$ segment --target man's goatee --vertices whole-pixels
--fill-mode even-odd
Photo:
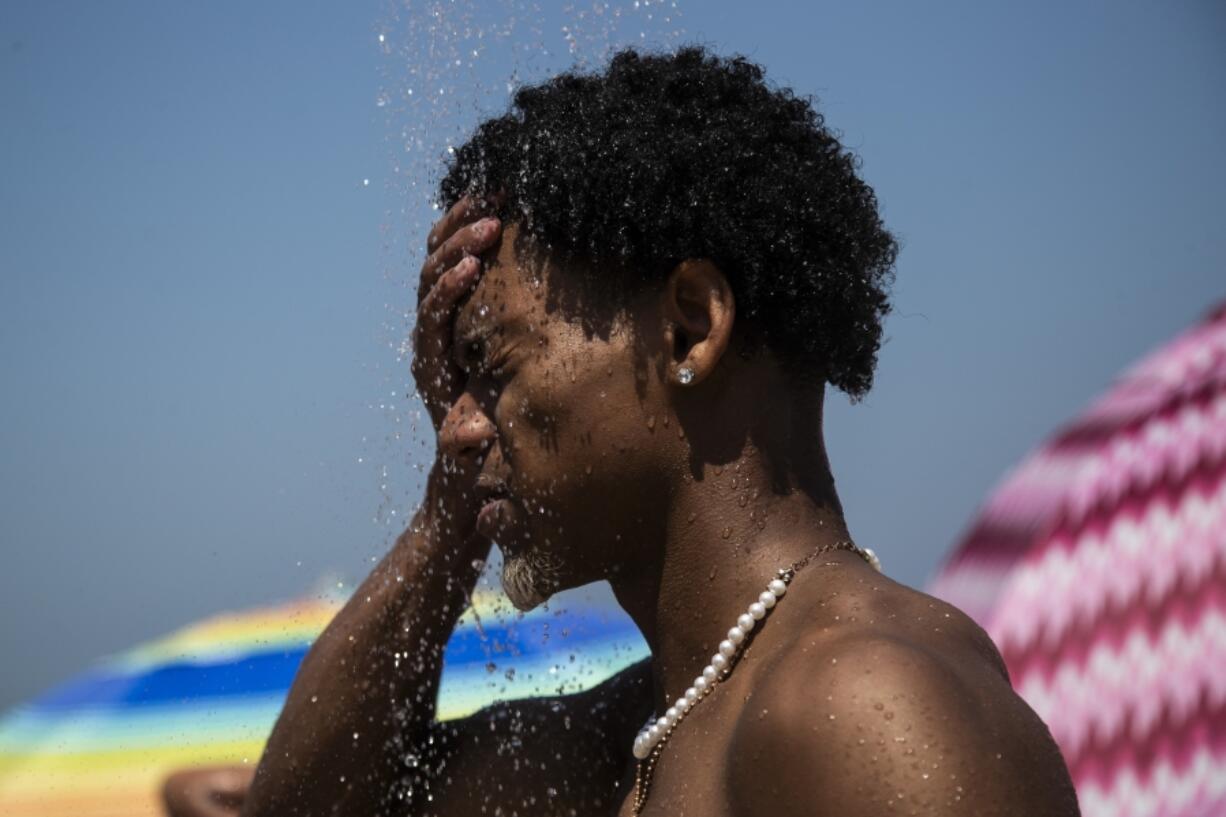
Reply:
[[[516,608],[524,613],[547,601],[552,592],[549,588],[556,586],[555,576],[557,567],[555,561],[530,549],[526,552],[509,555],[505,555],[502,573],[502,583],[504,592]]]

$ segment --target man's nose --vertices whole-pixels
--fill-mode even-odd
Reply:
[[[451,407],[440,426],[439,435],[439,445],[442,452],[452,459],[475,458],[487,451],[495,441],[496,429],[492,421],[482,409],[477,400],[470,393],[464,392]]]

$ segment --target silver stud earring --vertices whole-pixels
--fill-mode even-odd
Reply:
[[[682,367],[678,369],[677,376],[679,382],[683,385],[687,385],[692,382],[694,375],[693,370],[688,367]]]

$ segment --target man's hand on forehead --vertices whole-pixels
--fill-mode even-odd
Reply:
[[[481,255],[497,245],[503,227],[498,219],[482,215],[490,204],[479,205],[475,200],[465,197],[448,210],[430,232],[427,241],[428,254],[421,268],[418,291],[418,308],[413,340],[414,352],[412,372],[419,391],[437,431],[450,407],[464,389],[464,374],[453,356],[453,329],[457,305],[476,283],[482,271]]]

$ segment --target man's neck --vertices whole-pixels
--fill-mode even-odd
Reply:
[[[736,620],[757,597],[779,570],[827,545],[849,537],[822,456],[821,478],[779,487],[777,473],[772,474],[752,448],[724,466],[706,464],[700,477],[685,479],[671,501],[659,559],[631,573],[610,579],[615,595],[644,635],[652,651],[657,709],[660,713],[685,692],[714,653]]]

